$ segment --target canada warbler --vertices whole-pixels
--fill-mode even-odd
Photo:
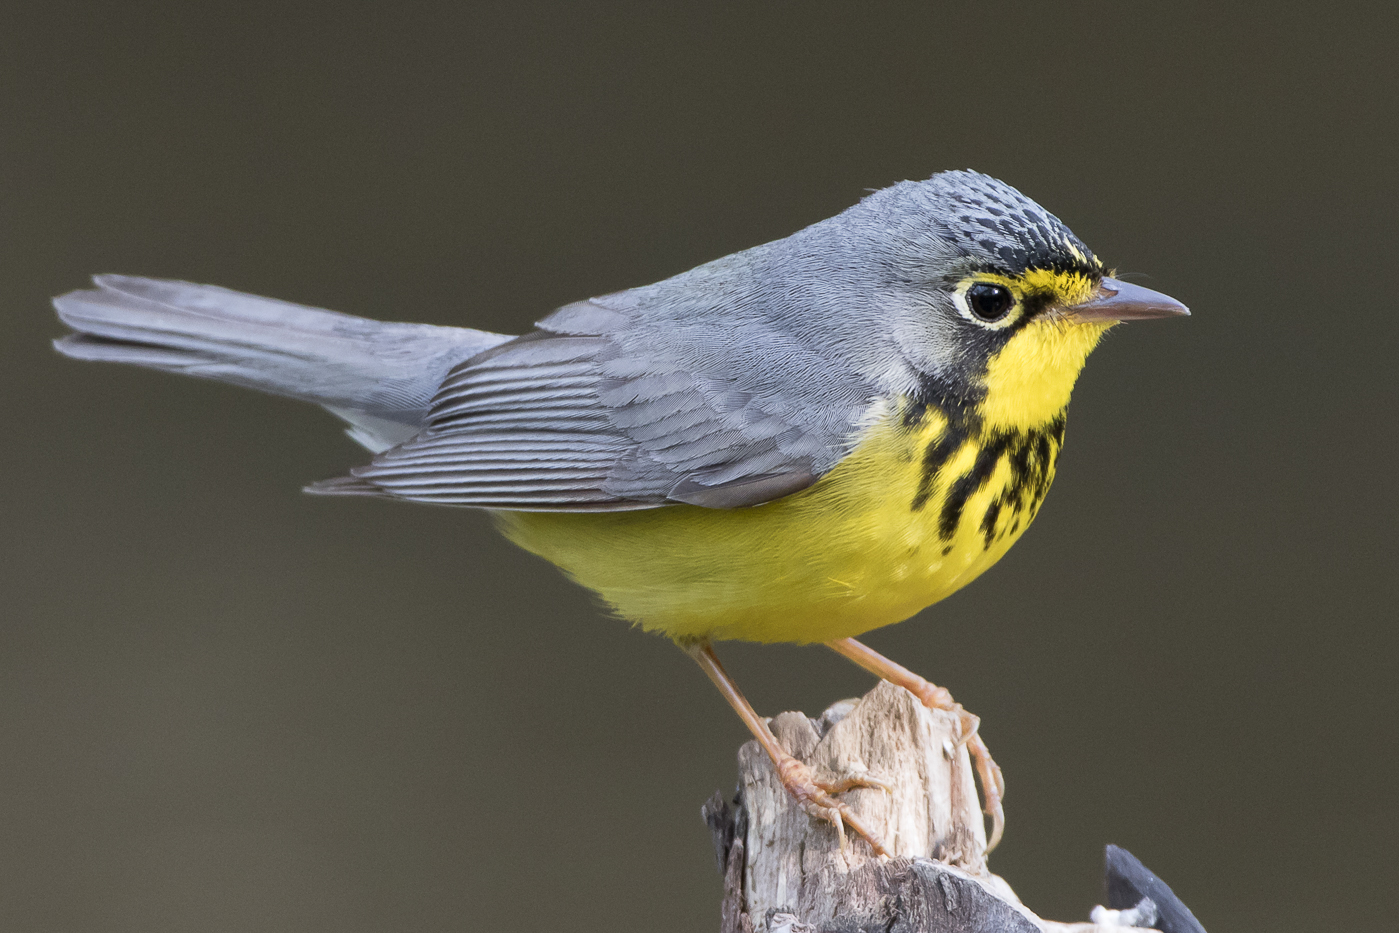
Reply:
[[[1071,390],[1088,354],[1116,321],[1188,314],[1183,304],[1116,278],[1058,219],[1011,187],[982,174],[959,170],[879,190],[844,212],[779,240],[713,261],[658,283],[563,306],[520,338],[455,327],[378,322],[197,284],[100,275],[95,286],[54,300],[60,319],[75,331],[55,343],[62,353],[78,359],[123,362],[211,378],[318,403],[349,424],[348,434],[375,454],[371,463],[307,489],[317,494],[377,496],[490,509],[504,534],[600,595],[620,617],[673,638],[699,662],[764,746],[788,789],[814,815],[857,830],[880,852],[881,841],[832,795],[860,780],[823,784],[782,748],[717,662],[710,641],[822,642],[936,707],[957,711],[980,777],[995,844],[1002,829],[1001,776],[968,714],[943,690],[864,647],[853,636],[907,618],[971,581],[998,560],[1034,519],[1054,474]]]

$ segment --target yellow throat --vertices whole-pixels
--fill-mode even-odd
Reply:
[[[991,358],[984,377],[985,399],[961,415],[899,397],[876,400],[852,452],[811,488],[749,509],[719,510],[680,504],[647,510],[597,513],[496,512],[496,521],[510,540],[559,566],[572,578],[595,592],[622,618],[677,639],[722,639],[808,643],[852,636],[905,619],[962,587],[996,562],[1030,525],[1050,484],[1063,438],[1065,410],[1079,371],[1109,324],[1071,324],[1052,315],[1029,322]]]

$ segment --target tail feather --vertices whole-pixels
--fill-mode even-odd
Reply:
[[[315,495],[321,495],[387,497],[388,493],[369,482],[353,476],[343,476],[317,482],[302,488],[304,492]]]
[[[469,329],[416,324],[386,323],[204,285],[117,275],[95,276],[95,288],[71,292],[53,300],[59,318],[76,332],[55,341],[57,351],[76,359],[126,363],[223,381],[321,404],[352,425],[350,435],[373,451],[398,443],[415,433],[438,386],[453,365],[507,340],[509,336]]]

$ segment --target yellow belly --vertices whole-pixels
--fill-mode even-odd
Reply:
[[[996,562],[1029,525],[1050,482],[1062,435],[1062,416],[1031,432],[965,434],[934,409],[908,418],[909,404],[889,401],[858,447],[831,472],[803,492],[750,509],[718,510],[685,505],[615,513],[495,512],[500,528],[512,541],[556,564],[578,582],[596,592],[620,617],[672,637],[808,643],[848,637],[903,620],[964,586]]]

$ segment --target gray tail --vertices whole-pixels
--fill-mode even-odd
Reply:
[[[126,363],[218,380],[320,404],[350,424],[349,435],[376,453],[417,433],[435,391],[454,365],[511,338],[471,329],[376,321],[204,285],[128,276],[104,275],[94,277],[96,288],[74,291],[53,300],[59,318],[76,332],[54,342],[61,354],[77,359]]]

